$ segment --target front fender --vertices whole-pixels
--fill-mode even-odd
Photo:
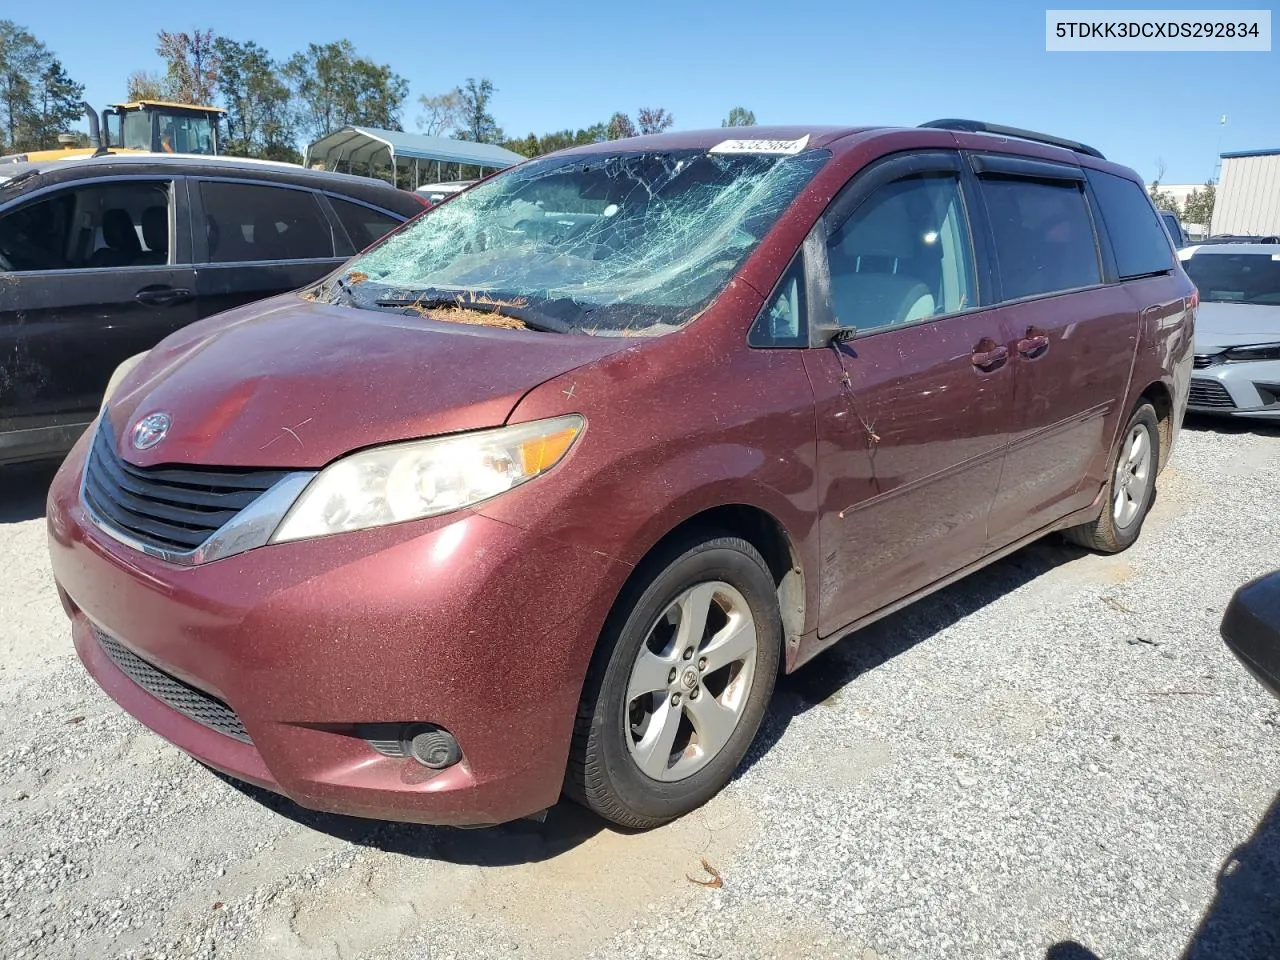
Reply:
[[[773,517],[789,538],[808,584],[818,568],[816,525],[817,488],[815,416],[811,390],[798,351],[666,351],[666,358],[650,354],[651,344],[548,381],[523,398],[510,420],[517,422],[579,412],[586,417],[587,425],[577,444],[550,473],[478,507],[484,515],[635,566],[674,528],[703,512],[728,505],[748,505]],[[806,611],[816,610],[815,599],[806,597]]]

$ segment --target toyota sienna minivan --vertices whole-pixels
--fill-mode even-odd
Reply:
[[[65,461],[51,488],[47,513],[52,564],[80,658],[99,684],[136,718],[207,765],[312,808],[389,819],[475,826],[540,814],[564,793],[618,824],[652,827],[697,807],[727,783],[756,735],[777,678],[862,626],[1044,535],[1059,531],[1098,551],[1123,551],[1138,536],[1187,404],[1196,295],[1136,174],[1081,143],[970,121],[939,121],[920,128],[761,128],[678,133],[596,144],[542,157],[495,175],[402,228],[311,287],[224,313],[180,330],[117,371],[96,422]]]

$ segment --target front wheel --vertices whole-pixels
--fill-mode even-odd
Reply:
[[[1105,491],[1104,509],[1095,522],[1066,530],[1066,536],[1084,547],[1106,553],[1115,553],[1125,550],[1135,542],[1154,499],[1156,478],[1160,461],[1160,436],[1156,412],[1150,404],[1142,403],[1134,412],[1124,430]]]
[[[590,668],[578,714],[567,781],[569,794],[603,817],[624,826],[648,828],[667,822],[705,803],[728,782],[755,737],[772,691],[781,653],[781,623],[774,581],[762,556],[747,542],[737,538],[718,537],[683,543],[653,561],[610,618]]]

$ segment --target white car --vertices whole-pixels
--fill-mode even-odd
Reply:
[[[1184,268],[1199,290],[1200,301],[1195,334],[1195,356],[1188,408],[1192,412],[1264,418],[1280,423],[1280,244],[1221,243],[1190,246],[1179,251]]]

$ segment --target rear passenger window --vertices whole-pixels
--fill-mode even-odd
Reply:
[[[381,238],[401,223],[400,219],[363,205],[329,196],[330,203],[347,232],[357,251],[362,250]]]
[[[989,214],[996,250],[998,271],[1004,300],[1042,295],[1101,283],[1101,273],[1093,228],[1082,186],[1078,181],[1049,181],[988,177],[981,180],[981,188]]]
[[[969,233],[958,179],[950,174],[908,177],[885,186],[872,193],[827,240],[831,305],[836,321],[860,332],[913,322],[966,309],[975,303]]]
[[[1087,174],[1094,191],[1114,252],[1120,279],[1126,279],[1170,271],[1173,265],[1173,255],[1165,229],[1144,190],[1137,184],[1127,179],[1091,169]],[[1170,234],[1178,227],[1175,219],[1170,226]]]
[[[209,262],[230,262],[333,258],[335,254],[333,231],[312,191],[246,183],[202,181],[199,185],[204,214]]]

